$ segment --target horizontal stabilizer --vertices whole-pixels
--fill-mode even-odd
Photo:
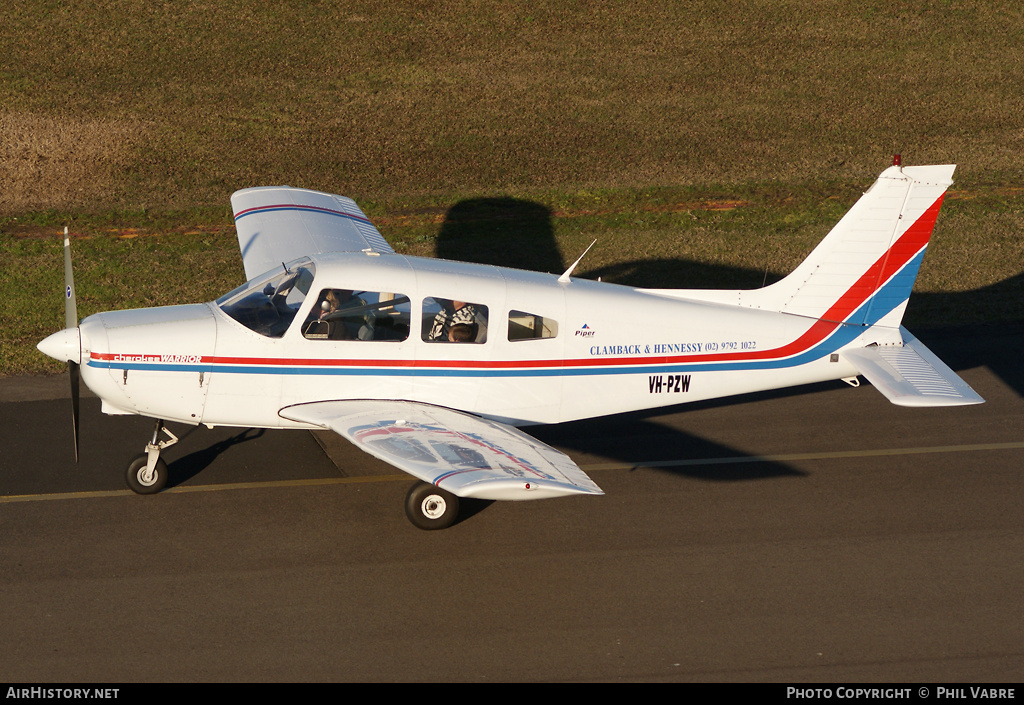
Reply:
[[[566,455],[508,425],[449,409],[408,401],[343,400],[317,402],[286,407],[278,413],[285,418],[333,430],[366,452],[416,477],[461,497],[495,500],[530,500],[577,494],[603,494],[599,487]]]
[[[985,402],[976,392],[922,343],[905,329],[901,328],[904,339],[903,346],[873,346],[842,351],[843,357],[851,362],[866,379],[894,404],[902,406],[925,407],[971,405]]]

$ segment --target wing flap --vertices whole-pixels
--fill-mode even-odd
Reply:
[[[393,253],[392,249],[353,200],[337,195],[289,187],[260,187],[236,191],[231,198],[237,234],[247,280],[282,264],[304,256],[336,251],[360,251],[368,249],[383,253]]]
[[[317,402],[286,407],[278,413],[285,418],[333,430],[366,452],[416,477],[462,497],[496,500],[530,500],[577,494],[603,494],[599,487],[566,455],[508,425],[445,408],[404,401],[345,400]]]
[[[851,362],[866,379],[895,405],[914,407],[958,406],[984,403],[983,399],[965,382],[922,343],[905,329],[901,328],[904,338],[903,346],[874,346],[843,351],[842,355]]]

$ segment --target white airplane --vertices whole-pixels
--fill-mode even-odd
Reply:
[[[445,528],[457,519],[458,499],[524,500],[603,492],[568,456],[524,434],[517,427],[561,422],[838,379],[856,386],[861,374],[896,405],[938,406],[980,403],[984,400],[899,323],[955,166],[901,167],[898,158],[791,275],[757,291],[640,289],[570,277],[579,260],[560,276],[396,254],[352,199],[290,187],[249,188],[231,197],[247,283],[209,303],[109,312],[77,321],[68,237],[65,230],[66,328],[37,345],[49,356],[69,363],[77,440],[78,375],[101,400],[104,414],[141,414],[157,419],[152,439],[127,468],[127,484],[139,494],[158,492],[169,476],[160,452],[177,441],[165,421],[196,425],[333,430],[367,452],[419,478],[405,499],[407,516],[420,529]]]

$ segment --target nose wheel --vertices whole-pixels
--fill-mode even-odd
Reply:
[[[418,481],[408,492],[405,505],[407,517],[416,527],[425,530],[434,530],[448,528],[454,523],[458,515],[459,501],[457,496],[428,483]]]
[[[133,458],[127,467],[126,480],[130,489],[138,494],[154,494],[163,489],[167,484],[169,472],[166,463],[159,457],[162,450],[178,442],[178,438],[164,426],[163,420],[157,420],[152,439],[146,446],[146,452]],[[169,440],[158,440],[161,432],[167,435]]]
[[[152,469],[148,465],[148,454],[140,454],[132,459],[127,469],[126,480],[130,489],[138,494],[153,494],[158,492],[166,486],[169,472],[166,464],[162,459],[158,459]]]

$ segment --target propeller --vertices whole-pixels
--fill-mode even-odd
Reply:
[[[78,319],[69,234],[67,226],[64,231],[65,306],[65,330],[73,329],[78,333],[79,341],[79,363],[69,359],[68,366],[71,392],[75,461],[77,465],[79,454],[79,419],[80,377],[80,331],[78,331]]]
[[[65,298],[65,329],[51,335],[39,343],[37,347],[40,351],[57,360],[67,362],[71,387],[72,415],[74,438],[75,461],[78,462],[79,401],[81,351],[81,334],[78,324],[77,304],[75,295],[68,228],[64,228]]]

